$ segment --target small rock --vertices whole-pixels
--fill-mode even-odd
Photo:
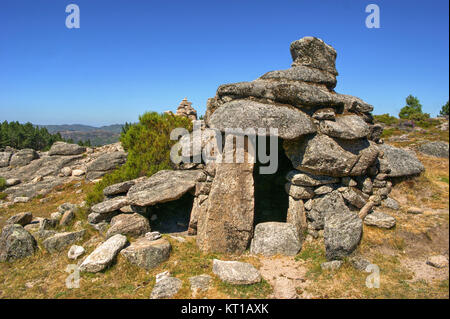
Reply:
[[[28,212],[24,212],[13,216],[9,218],[6,222],[6,224],[18,224],[22,226],[25,226],[31,222],[33,218],[32,213]]]
[[[51,214],[50,217],[51,219],[59,222],[61,220],[62,216],[63,216],[61,212],[55,212]]]
[[[62,175],[68,177],[69,175],[70,177],[72,173],[72,169],[69,167],[65,167],[61,169],[61,171]]]
[[[149,232],[145,234],[145,238],[146,238],[151,241],[156,240],[162,237],[162,235],[157,231],[153,231],[155,232]]]
[[[62,216],[59,223],[61,227],[62,226],[66,226],[70,224],[75,217],[74,211],[72,210],[67,210]]]
[[[28,197],[15,197],[13,201],[15,203],[26,203],[30,201],[30,198]]]
[[[357,186],[357,182],[351,178],[349,177],[343,177],[341,180],[342,184],[349,187],[355,187]]]
[[[11,224],[5,226],[2,231],[0,238],[0,262],[11,261],[24,258],[33,255],[37,248],[37,243],[33,236],[20,225],[18,224]]]
[[[381,204],[385,207],[391,209],[395,210],[399,210],[400,209],[400,205],[396,200],[389,197],[384,200],[383,200]]]
[[[80,169],[76,169],[72,170],[72,176],[77,177],[81,176],[85,174],[85,171]]]
[[[191,277],[189,279],[191,287],[192,292],[203,291],[207,291],[209,288],[210,284],[212,280],[212,277],[206,274],[205,274],[197,276]]]
[[[9,187],[17,185],[21,183],[22,182],[18,179],[12,178],[11,179],[7,179],[6,182],[6,187]]]
[[[108,239],[109,238],[117,234],[128,235],[134,237],[138,237],[143,235],[151,230],[148,220],[144,217],[136,213],[133,214],[121,214],[116,216],[111,219],[111,226],[108,230],[106,235]]]
[[[112,185],[107,187],[103,190],[103,194],[106,196],[115,196],[115,195],[127,193],[130,188],[135,184],[135,181],[131,180],[132,181],[128,181]]]
[[[163,271],[165,272],[158,273],[156,276],[156,283],[157,283],[163,279],[170,276],[170,272],[168,271]]]
[[[182,237],[178,236],[171,235],[169,236],[179,242],[183,243],[187,241]]]
[[[343,262],[339,260],[332,260],[334,261],[325,262],[321,264],[321,268],[324,270],[337,270],[341,267]]]
[[[374,211],[366,216],[364,220],[364,224],[371,226],[376,226],[376,227],[389,229],[394,227],[396,225],[396,221],[395,218],[385,213],[378,211]]]
[[[117,255],[123,248],[127,243],[127,239],[124,235],[116,234],[107,240],[99,246],[84,260],[80,266],[80,271],[84,272],[88,272],[95,273],[103,270],[109,266],[114,260]]]
[[[59,233],[55,235],[44,240],[42,244],[46,249],[48,251],[51,253],[62,251],[64,248],[82,239],[85,233],[85,229],[80,231],[74,232],[69,232]]]
[[[352,266],[356,269],[362,271],[366,271],[367,266],[371,264],[371,262],[365,258],[360,256],[353,256],[355,257],[351,257],[349,260]]]
[[[168,259],[170,255],[171,247],[170,243],[165,239],[160,239],[151,241],[146,238],[140,238],[135,241],[129,246],[121,251],[121,255],[122,255],[131,263],[145,269],[149,270],[156,267],[160,264]]]
[[[309,187],[301,186],[294,185],[290,183],[286,183],[285,186],[286,193],[288,194],[295,199],[309,199],[314,197],[314,192],[313,188]]]
[[[231,284],[238,285],[259,283],[261,280],[260,274],[256,268],[250,264],[242,262],[234,261],[223,261],[215,259],[213,261],[213,273],[219,277],[223,281]]]
[[[324,195],[329,193],[333,191],[335,189],[331,186],[327,185],[324,185],[319,187],[314,190],[315,195]]]
[[[182,286],[182,282],[180,279],[173,277],[164,277],[164,278],[157,282],[154,287],[151,294],[151,299],[156,299],[169,298],[176,294]]]
[[[101,214],[108,213],[118,210],[123,207],[128,205],[128,201],[126,197],[122,196],[121,197],[117,197],[113,199],[107,200],[105,201],[92,206],[91,210],[92,212]]]
[[[85,253],[85,249],[81,246],[76,245],[72,245],[68,252],[68,258],[71,259],[75,260],[79,257]]]
[[[434,255],[436,256],[431,256],[427,259],[426,264],[436,268],[444,268],[448,266],[449,263],[448,258],[442,255]]]
[[[407,209],[407,213],[412,214],[422,214],[423,212],[424,211],[420,208],[416,207],[410,207]]]

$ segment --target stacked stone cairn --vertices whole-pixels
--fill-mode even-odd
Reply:
[[[288,207],[283,221],[271,221],[255,224],[255,174],[258,174],[255,163],[224,163],[204,162],[191,165],[184,169],[159,172],[150,177],[116,185],[105,190],[106,200],[92,208],[95,213],[95,222],[107,221],[120,210],[129,210],[152,219],[153,214],[163,215],[165,211],[157,208],[190,196],[193,202],[187,228],[189,234],[196,235],[197,244],[203,251],[239,254],[250,248],[251,253],[267,255],[281,254],[294,255],[300,251],[307,234],[313,237],[323,234],[327,260],[338,260],[350,255],[357,247],[361,239],[364,219],[387,200],[394,182],[420,173],[425,169],[412,152],[383,144],[380,138],[382,127],[373,124],[372,113],[373,107],[359,98],[334,92],[337,73],[335,65],[336,51],[330,46],[314,36],[292,42],[290,47],[293,63],[289,69],[269,72],[254,81],[220,85],[215,97],[208,100],[203,133],[211,131],[225,133],[226,128],[277,128],[278,140],[282,146],[279,150],[289,163],[277,169],[287,171],[285,188],[270,190],[288,193]],[[179,108],[177,114],[191,117]],[[183,110],[191,106],[183,99]]]
[[[181,102],[177,109],[176,115],[186,117],[194,121],[195,120],[197,120],[197,112],[192,106],[192,102],[189,102],[185,97]]]

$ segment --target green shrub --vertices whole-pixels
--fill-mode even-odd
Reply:
[[[4,190],[6,187],[6,180],[4,178],[0,177],[0,191]]]
[[[399,114],[399,118],[417,121],[422,121],[427,119],[430,118],[430,114],[426,113],[423,113],[422,108],[422,106],[418,98],[411,95],[409,95],[406,99],[406,106],[404,106],[401,110]]]
[[[390,116],[387,112],[386,114],[378,115],[374,115],[374,118],[375,122],[382,123],[388,125],[393,125],[398,124],[399,120],[396,117],[392,116]]]
[[[155,112],[148,112],[139,117],[139,123],[128,125],[127,129],[123,131],[120,140],[124,148],[128,153],[127,162],[122,166],[116,170],[104,176],[102,180],[96,184],[92,192],[87,195],[87,204],[92,205],[103,200],[103,189],[108,186],[117,183],[137,178],[141,176],[150,176],[161,170],[176,168],[170,159],[170,149],[177,142],[170,140],[170,134],[173,129],[178,128],[185,128],[192,131],[192,122],[187,118],[164,113],[165,114],[159,114]]]
[[[449,114],[449,101],[447,101],[446,104],[443,105],[439,114],[441,116],[448,116]]]
[[[6,199],[8,195],[6,193],[0,192],[0,200],[2,200]]]

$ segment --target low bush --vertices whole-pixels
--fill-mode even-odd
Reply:
[[[387,112],[386,114],[378,115],[374,115],[374,119],[376,123],[382,123],[386,125],[393,125],[398,124],[399,121],[400,120],[393,116],[390,116]]]
[[[148,112],[139,117],[139,122],[128,126],[122,133],[120,140],[124,148],[128,153],[127,162],[122,166],[116,170],[106,175],[102,179],[87,196],[87,204],[90,206],[103,200],[103,189],[108,186],[114,184],[144,176],[150,176],[161,170],[168,169],[174,169],[175,165],[170,161],[170,153],[171,147],[177,142],[170,139],[170,134],[173,129],[178,128],[184,128],[190,131],[192,130],[192,123],[189,119],[171,114],[159,114],[155,112]]]

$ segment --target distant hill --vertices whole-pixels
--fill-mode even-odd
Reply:
[[[60,133],[64,139],[72,139],[74,142],[90,140],[92,146],[99,146],[114,143],[118,141],[121,133],[122,126],[121,124],[117,124],[105,126],[97,127],[80,124],[65,124],[61,125],[36,125],[39,127],[45,127],[52,134],[56,133]]]

